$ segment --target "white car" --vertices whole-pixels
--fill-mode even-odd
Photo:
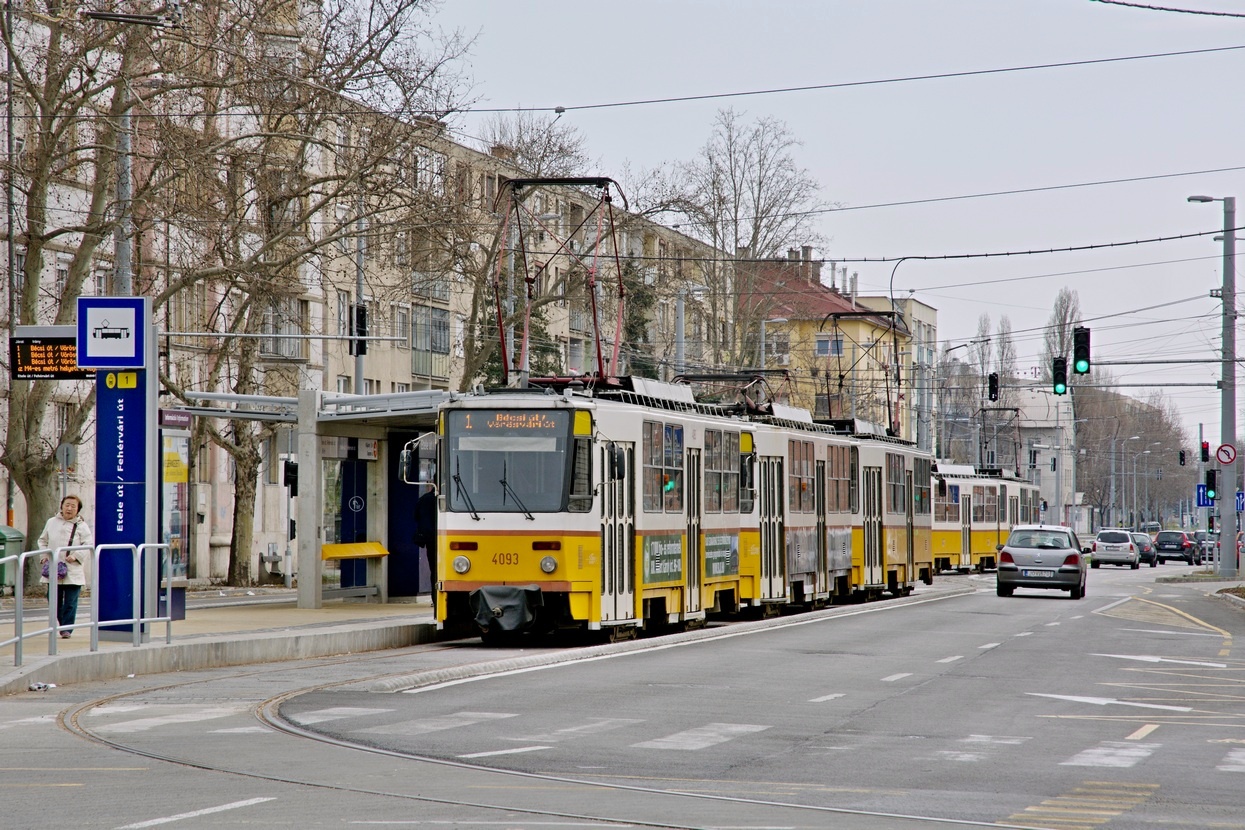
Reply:
[[[1091,548],[1091,567],[1097,568],[1104,563],[1130,567],[1137,570],[1140,565],[1140,555],[1129,531],[1125,529],[1112,528],[1108,529],[1100,529]]]

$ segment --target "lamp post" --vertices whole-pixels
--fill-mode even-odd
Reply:
[[[1131,522],[1133,531],[1137,529],[1137,481],[1136,477],[1137,465],[1137,461],[1141,456],[1151,454],[1151,450],[1147,449],[1134,455],[1132,461],[1132,497]]]
[[[1235,196],[1216,197],[1195,195],[1188,197],[1188,201],[1203,203],[1218,201],[1223,203],[1223,235],[1222,292],[1222,355],[1221,408],[1221,443],[1236,448],[1235,414],[1236,396],[1235,362],[1236,358],[1235,339]],[[1225,509],[1221,509],[1221,539],[1227,542],[1229,555],[1220,559],[1220,575],[1233,580],[1236,576],[1237,568],[1235,542],[1238,521],[1235,506],[1235,495],[1238,485],[1235,460],[1229,463],[1221,463],[1222,479],[1228,502]]]
[[[1118,526],[1116,506],[1117,487],[1116,458],[1117,452],[1115,446],[1117,442],[1113,437],[1110,458],[1110,520],[1106,526]],[[1132,440],[1139,440],[1141,436],[1132,436],[1119,442],[1122,450],[1125,443]]]
[[[785,323],[789,321],[784,317],[777,318],[763,319],[760,322],[760,342],[759,365],[761,369],[766,369],[766,327],[767,323]]]

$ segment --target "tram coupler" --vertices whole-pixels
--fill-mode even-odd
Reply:
[[[483,586],[471,592],[468,598],[469,607],[476,623],[482,631],[496,631],[507,632],[528,630],[536,618],[539,609],[544,607],[542,590],[535,584],[523,586]]]

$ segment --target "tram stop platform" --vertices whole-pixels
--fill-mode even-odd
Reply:
[[[297,589],[258,588],[250,589],[219,589],[188,592],[185,619],[172,622],[172,643],[166,643],[166,623],[151,624],[147,641],[135,647],[130,639],[122,641],[100,639],[98,651],[90,652],[89,597],[82,597],[77,620],[89,623],[76,629],[70,638],[56,638],[56,655],[48,655],[48,634],[25,638],[21,666],[15,666],[14,645],[0,647],[0,696],[24,692],[41,684],[58,686],[139,675],[261,663],[398,648],[434,640],[436,633],[429,597],[393,598],[384,604],[353,599],[326,600],[320,609],[297,608]],[[28,599],[24,618],[27,631],[47,626],[47,601]],[[0,639],[12,638],[14,609],[12,596],[0,599]]]

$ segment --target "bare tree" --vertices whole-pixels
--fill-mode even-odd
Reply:
[[[560,121],[560,115],[554,117],[530,112],[520,112],[510,116],[499,114],[485,123],[483,139],[491,146],[501,148],[502,154],[518,168],[533,177],[564,177],[592,175],[598,164],[588,156],[586,139],[576,126]]]
[[[800,143],[785,124],[769,117],[747,122],[742,114],[730,109],[719,111],[710,137],[695,159],[649,175],[656,183],[637,196],[638,208],[646,215],[667,215],[681,231],[717,249],[747,259],[778,258],[791,248],[819,243],[822,239],[815,229],[816,212],[825,207],[817,180],[795,160],[794,153]],[[752,286],[736,283],[735,270],[723,262],[704,269],[710,291],[707,298],[709,317],[736,321],[725,337],[715,332],[711,345],[716,363],[750,364],[750,350],[745,334],[756,328],[767,308],[738,308],[737,298],[753,295]]]
[[[13,31],[3,30],[26,128],[21,160],[10,160],[6,169],[21,195],[18,244],[24,247],[25,263],[18,309],[20,323],[68,322],[87,282],[106,267],[112,251],[100,250],[124,214],[113,201],[120,116],[133,112],[135,291],[153,297],[159,319],[221,336],[176,344],[183,349],[161,366],[161,382],[175,394],[204,389],[291,394],[299,387],[299,359],[288,344],[234,335],[313,334],[304,298],[325,288],[315,264],[366,228],[374,235],[387,226],[427,222],[439,202],[408,180],[440,133],[427,114],[452,110],[458,88],[452,62],[463,52],[461,42],[430,37],[425,0],[329,0],[299,18],[284,0],[242,0],[231,5],[209,4],[187,14],[184,29],[133,31],[132,25],[17,14]],[[54,441],[39,438],[53,393],[51,382],[15,382],[9,392],[4,464],[27,498],[27,527],[37,527],[55,499]],[[235,584],[248,582],[256,483],[265,429],[246,422],[204,426],[235,463],[234,524],[227,578]],[[79,441],[95,399],[90,392],[73,401],[63,442]],[[52,255],[70,261],[69,274],[52,288],[46,268]]]
[[[1044,334],[1043,354],[1040,369],[1043,380],[1049,380],[1051,376],[1051,363],[1053,358],[1059,356],[1068,357],[1072,349],[1072,329],[1080,322],[1081,314],[1077,292],[1064,286],[1059,292],[1055,300]]]

